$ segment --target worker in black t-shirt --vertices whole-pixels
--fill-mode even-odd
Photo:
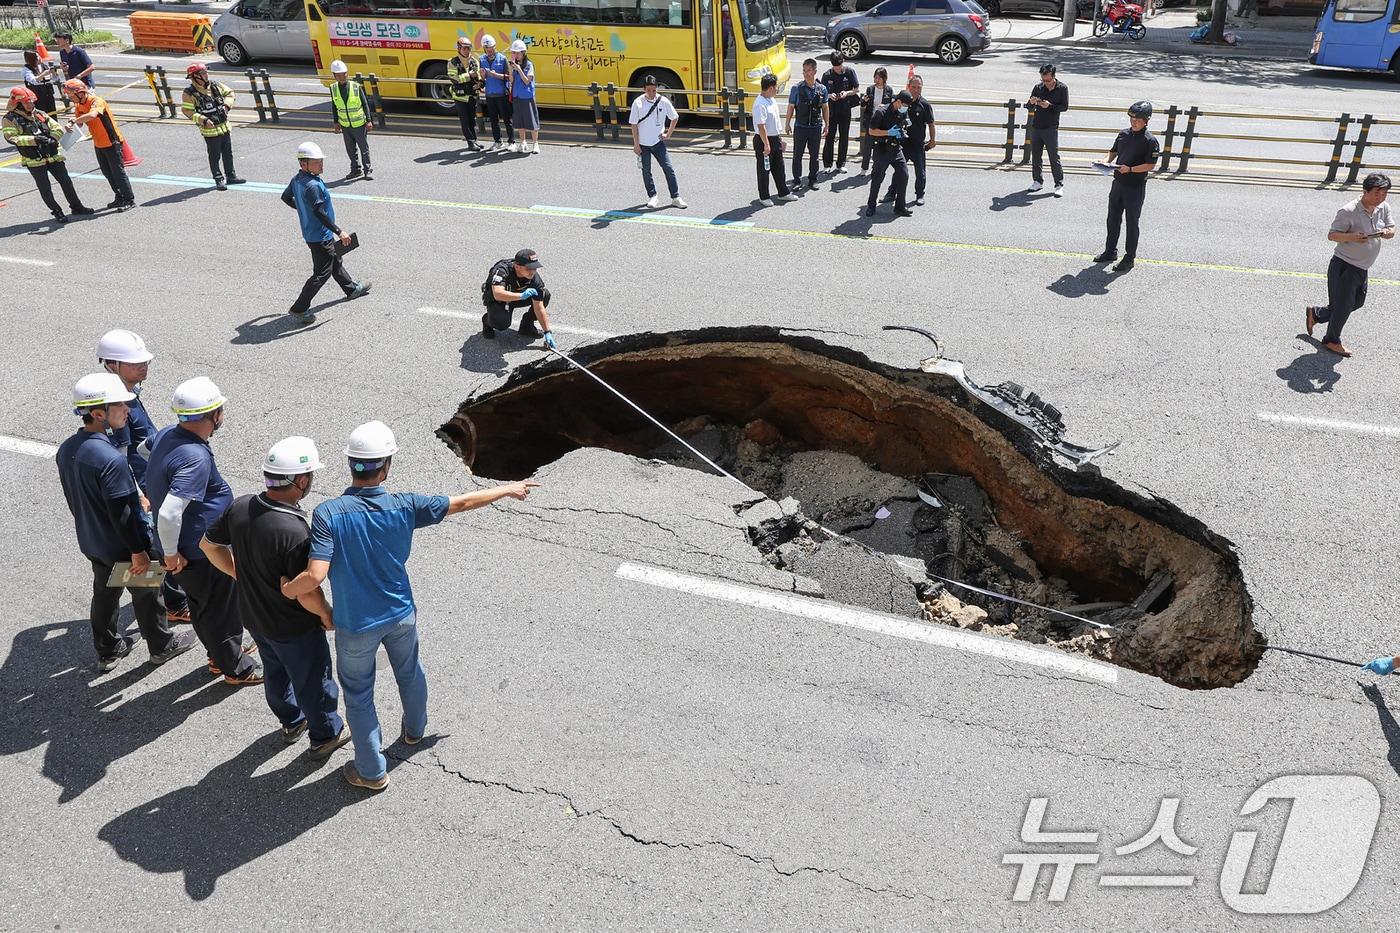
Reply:
[[[324,758],[350,740],[350,733],[337,710],[339,692],[333,676],[331,655],[325,632],[333,627],[331,609],[319,587],[294,601],[282,596],[281,582],[298,577],[307,567],[310,550],[309,519],[298,503],[310,492],[314,471],[323,467],[313,440],[305,437],[288,437],[273,446],[263,461],[265,492],[236,499],[206,531],[200,547],[213,566],[238,582],[235,591],[241,615],[261,654],[267,703],[281,723],[283,740],[290,745],[309,732],[310,758]]]
[[[845,174],[849,143],[851,115],[860,98],[859,82],[854,70],[845,64],[844,57],[839,53],[833,52],[830,57],[831,67],[822,75],[821,82],[828,92],[829,100],[830,123],[823,149],[823,170],[829,173]],[[839,149],[834,145],[839,136]]]
[[[482,298],[487,312],[482,316],[483,338],[494,339],[496,331],[510,328],[513,309],[528,308],[521,320],[517,333],[533,339],[542,333],[545,344],[551,349],[556,349],[546,309],[552,296],[536,270],[542,267],[534,250],[521,248],[512,259],[504,259],[494,263],[482,288]]]
[[[1114,266],[1114,271],[1125,272],[1133,268],[1139,237],[1139,219],[1144,201],[1147,176],[1156,164],[1160,153],[1160,143],[1146,128],[1154,110],[1150,102],[1140,100],[1129,107],[1130,128],[1119,132],[1105,162],[1116,166],[1110,194],[1105,250],[1093,260],[1098,263],[1112,262],[1116,259],[1121,224],[1125,214],[1128,222],[1124,258]]]
[[[913,171],[915,186],[915,206],[923,206],[927,179],[926,161],[928,152],[936,146],[936,121],[931,105],[922,96],[922,78],[911,75],[907,85],[907,95],[911,98],[906,112],[907,118],[906,134],[900,142],[907,163]],[[894,184],[881,201],[885,203],[895,200]]]

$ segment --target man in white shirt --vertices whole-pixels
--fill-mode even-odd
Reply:
[[[1390,177],[1380,173],[1371,173],[1364,179],[1362,196],[1339,209],[1329,229],[1328,240],[1336,244],[1327,275],[1329,302],[1327,306],[1305,308],[1305,323],[1310,337],[1317,323],[1327,324],[1327,329],[1322,344],[1325,349],[1344,357],[1353,355],[1341,342],[1341,332],[1351,313],[1362,306],[1366,300],[1369,270],[1379,256],[1382,240],[1395,237],[1396,228],[1390,206],[1385,203],[1391,184]]]
[[[634,151],[637,155],[648,197],[647,207],[653,209],[660,207],[660,200],[653,179],[651,161],[653,157],[660,165],[668,186],[671,206],[679,208],[688,207],[679,195],[678,185],[666,144],[678,123],[679,115],[670,100],[658,94],[657,79],[650,73],[643,78],[644,94],[633,102],[629,118]]]
[[[788,190],[783,162],[783,153],[778,106],[775,100],[777,89],[777,76],[768,73],[761,80],[761,93],[754,100],[751,110],[754,136],[752,140],[756,161],[760,205],[772,207],[775,201],[770,197],[769,177],[776,181],[778,192],[777,200],[786,202],[796,200],[796,196]]]

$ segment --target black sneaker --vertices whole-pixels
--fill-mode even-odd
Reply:
[[[1112,251],[1106,250],[1094,258],[1092,262],[1099,263],[1107,263],[1115,261],[1117,259],[1117,255],[1116,251]]]
[[[120,208],[124,202],[122,199],[118,198],[110,202],[106,205],[106,209],[110,210]]]
[[[496,330],[489,328],[483,328],[482,335],[483,339],[494,340],[496,337]]]
[[[1135,263],[1134,257],[1130,256],[1126,256],[1112,268],[1117,272],[1126,272],[1132,269]]]
[[[895,216],[904,217],[910,217],[914,216],[913,212],[905,208],[897,208],[893,211]]]
[[[366,169],[363,174],[363,179],[366,181],[373,181],[373,174],[370,169]]]
[[[876,207],[868,205],[865,209],[865,216],[872,217],[876,215]]]
[[[227,185],[223,179],[215,179],[215,189],[219,191],[227,191]]]
[[[348,173],[344,176],[343,180],[349,181],[362,177],[362,171],[357,167],[352,167]]]
[[[130,654],[135,644],[135,638],[128,637],[123,639],[121,646],[111,655],[99,659],[95,669],[100,673],[108,672],[115,668],[120,660]]]
[[[303,717],[299,722],[289,727],[282,727],[281,732],[283,740],[288,745],[294,744],[301,736],[307,732],[308,726],[308,721]]]
[[[133,201],[126,202],[123,202],[116,207],[116,212],[125,212],[137,207],[137,204]]]
[[[79,205],[79,206],[70,208],[71,215],[80,216],[84,216],[96,214],[96,209],[87,206]]]
[[[51,213],[53,218],[58,224],[67,224],[67,217],[60,211],[55,211]]]
[[[185,631],[174,635],[166,649],[158,654],[152,654],[149,661],[154,665],[159,666],[191,649],[198,642],[193,631]]]
[[[235,176],[230,176],[227,182],[232,185],[241,185],[247,183],[247,179]]]

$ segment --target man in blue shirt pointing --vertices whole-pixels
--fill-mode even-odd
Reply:
[[[506,497],[524,500],[537,482],[516,482],[459,496],[390,492],[383,485],[398,447],[393,433],[383,422],[372,421],[353,430],[346,448],[353,484],[339,497],[317,505],[312,517],[310,552],[306,570],[282,586],[283,595],[292,600],[312,592],[329,576],[333,600],[336,664],[355,750],[354,760],[342,769],[347,783],[376,792],[388,786],[387,763],[381,750],[381,730],[374,704],[375,658],[381,642],[387,652],[403,706],[402,741],[412,746],[422,740],[427,726],[427,682],[419,657],[416,609],[406,568],[415,529],[440,523],[446,516],[481,507]]]
[[[282,193],[283,202],[297,210],[303,238],[312,253],[313,271],[289,312],[300,324],[308,324],[315,320],[310,310],[311,302],[327,280],[333,277],[349,299],[359,298],[370,290],[371,282],[355,282],[343,267],[340,248],[351,245],[351,236],[337,226],[329,192],[320,176],[324,168],[324,155],[317,143],[305,142],[298,147],[297,155],[301,169]]]

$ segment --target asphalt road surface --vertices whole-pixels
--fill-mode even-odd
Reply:
[[[197,651],[156,670],[135,654],[109,675],[94,674],[86,616],[88,579],[54,475],[50,449],[77,427],[67,399],[101,332],[119,325],[143,333],[156,356],[145,392],[155,415],[180,380],[208,373],[231,399],[213,449],[237,493],[257,490],[260,457],[280,436],[310,434],[328,459],[316,488],[331,495],[346,482],[337,454],[351,426],[378,417],[398,432],[394,487],[458,493],[480,485],[432,434],[466,396],[543,352],[508,335],[488,344],[477,335],[478,286],[489,263],[527,245],[540,251],[564,348],[612,334],[753,322],[791,328],[910,367],[928,344],[879,330],[887,322],[930,327],[981,383],[1017,380],[1061,408],[1077,442],[1123,441],[1104,473],[1172,501],[1238,544],[1259,627],[1272,644],[1362,660],[1395,649],[1393,461],[1400,430],[1400,344],[1389,313],[1400,290],[1397,246],[1385,245],[1367,304],[1346,331],[1357,356],[1341,362],[1301,335],[1303,304],[1324,300],[1328,221],[1347,193],[1188,181],[1151,181],[1138,268],[1118,277],[1089,263],[1102,244],[1105,180],[1076,170],[1063,200],[1025,197],[1026,172],[936,167],[929,204],[908,220],[858,217],[864,191],[852,175],[782,208],[755,208],[750,154],[685,153],[675,159],[689,210],[634,217],[644,196],[630,155],[546,142],[539,157],[471,158],[441,140],[374,138],[375,182],[336,187],[338,220],[363,240],[348,266],[375,289],[353,305],[328,301],[314,327],[292,327],[283,314],[309,269],[293,216],[276,197],[295,169],[293,133],[240,128],[233,145],[248,186],[219,194],[208,187],[203,147],[189,125],[131,126],[139,210],[53,227],[19,167],[1,168],[0,261],[8,280],[0,442],[3,581],[0,762],[8,819],[0,927],[130,930],[329,925],[401,929],[1194,929],[1367,928],[1393,904],[1396,825],[1387,805],[1353,894],[1321,917],[1249,916],[1234,891],[1264,891],[1290,810],[1284,801],[1240,815],[1255,789],[1280,774],[1358,774],[1388,804],[1400,787],[1400,731],[1389,709],[1391,686],[1348,667],[1272,652],[1240,687],[1191,693],[1124,669],[1069,672],[776,611],[754,597],[779,583],[734,521],[734,484],[692,471],[582,449],[540,470],[538,494],[420,532],[411,563],[431,692],[429,742],[391,748],[391,788],[372,798],[340,782],[341,752],[319,769],[283,746],[260,692],[209,681]],[[1055,903],[1048,869],[1023,903],[1008,853],[1097,853]],[[1364,842],[1306,854],[1274,891],[1326,892],[1322,877]],[[1147,833],[1166,798],[1180,799],[1175,827],[1190,855],[1163,846],[1116,854]],[[725,599],[693,594],[635,577],[628,565],[723,583]],[[1042,830],[1096,834],[1084,842],[1023,842],[1023,821],[1034,798],[1048,799]],[[88,150],[71,159],[90,204],[110,198]],[[1231,875],[1225,853],[1246,829],[1260,833],[1246,876]],[[1191,875],[1190,886],[1121,888],[1104,876]],[[380,713],[391,735],[398,702],[381,679]],[[336,140],[322,135],[332,179],[345,170]]]

